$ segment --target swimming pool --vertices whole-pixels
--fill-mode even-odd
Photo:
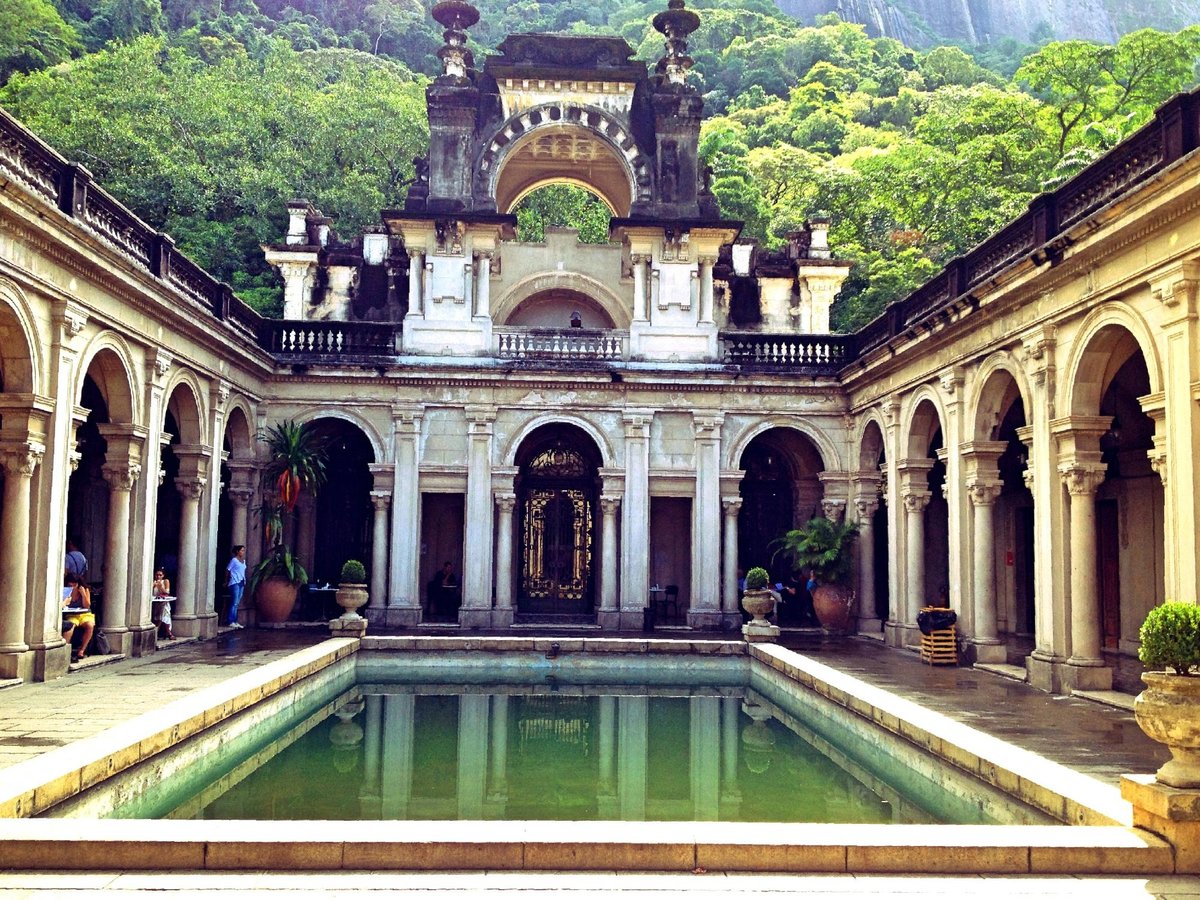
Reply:
[[[53,752],[42,757],[41,775],[54,777],[23,792],[0,792],[0,811],[8,815],[66,815],[74,818],[0,822],[0,848],[11,866],[63,866],[54,841],[80,839],[68,865],[74,868],[101,867],[120,857],[131,868],[405,868],[710,868],[806,871],[1107,872],[1170,871],[1170,848],[1123,826],[1119,799],[1097,782],[1012,748],[784,649],[723,642],[442,638],[375,638],[362,641],[332,641],[171,707],[88,748],[102,758],[89,761]],[[790,733],[796,703],[827,705],[856,748],[890,755],[900,741],[902,766],[937,782],[968,777],[1062,822],[1096,825],[1083,829],[1038,825],[877,825],[708,822],[571,822],[529,821],[306,822],[113,820],[98,830],[94,818],[153,783],[197,766],[197,760],[231,751],[239,730],[248,735],[335,686],[338,696],[357,682],[379,684],[378,670],[402,658],[437,682],[454,670],[456,682],[470,682],[488,666],[533,670],[543,684],[553,675],[561,691],[573,671],[610,670],[604,684],[622,684],[614,668],[631,678],[628,656],[671,656],[670,664],[654,663],[693,688],[733,663],[747,672],[747,685]],[[868,772],[865,760],[848,755],[843,762]]]

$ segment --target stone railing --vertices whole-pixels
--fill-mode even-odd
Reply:
[[[335,357],[388,357],[397,355],[397,339],[400,328],[399,324],[362,322],[273,320],[263,319],[259,331],[260,341],[265,348],[275,355],[292,359],[311,358],[315,361]]]
[[[628,359],[628,332],[617,330],[504,327],[494,329],[494,350],[497,358],[514,360],[599,361],[620,361]]]
[[[1032,202],[1027,212],[961,257],[951,261],[944,270],[904,299],[894,302],[882,314],[857,332],[858,352],[865,354],[900,335],[932,325],[955,309],[976,303],[972,291],[1014,264],[1029,258],[1038,263],[1060,259],[1067,241],[1064,235],[1069,229],[1200,147],[1200,89],[1177,96],[1159,108],[1151,122],[1054,191],[1041,195]]]
[[[816,374],[834,374],[854,359],[854,337],[850,335],[785,335],[750,332],[723,332],[719,335],[723,362],[753,368],[777,368],[791,370],[806,370]]]

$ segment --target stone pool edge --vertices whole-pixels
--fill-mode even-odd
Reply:
[[[688,653],[747,656],[950,761],[1007,789],[1005,779],[1049,792],[1049,786],[1018,767],[997,764],[999,751],[1014,751],[1046,766],[1040,774],[1066,774],[1104,788],[1101,783],[988,736],[794,652],[773,646],[750,647],[742,642],[673,640],[413,637],[327,640],[96,735],[0,772],[0,866],[7,869],[106,869],[118,858],[125,869],[298,870],[453,870],[476,869],[565,870],[694,870],[980,874],[1166,874],[1176,869],[1172,846],[1146,831],[1116,824],[1077,827],[1045,826],[863,825],[718,823],[506,823],[499,837],[495,822],[281,822],[275,823],[180,821],[107,820],[100,835],[93,819],[24,819],[213,725],[363,649],[378,652],[413,650],[529,650],[559,653]],[[1112,820],[1088,806],[1090,822]],[[1084,809],[1077,796],[1068,801]]]

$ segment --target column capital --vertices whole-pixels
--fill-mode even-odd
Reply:
[[[370,497],[373,508],[377,511],[386,511],[390,505],[392,496],[390,491],[370,491]]]
[[[649,435],[649,429],[654,417],[654,412],[650,410],[626,410],[621,417],[625,427],[625,436],[630,439],[646,439]]]
[[[57,323],[61,329],[63,343],[67,343],[82,333],[89,320],[88,310],[73,300],[63,301],[60,307],[56,301],[55,308]]]
[[[696,441],[718,441],[721,436],[721,430],[725,417],[723,413],[703,413],[693,412],[693,423]]]
[[[907,512],[912,513],[921,513],[927,508],[932,498],[932,493],[928,490],[908,490],[903,495],[903,503]]]
[[[142,469],[140,463],[129,461],[119,461],[112,463],[106,463],[102,468],[102,475],[112,491],[132,491],[134,485],[140,476]]]
[[[973,505],[979,507],[993,506],[999,498],[1003,488],[1003,483],[997,479],[993,479],[978,477],[967,478],[966,486],[968,495]]]
[[[152,382],[161,383],[174,363],[174,356],[168,350],[157,348],[147,354],[147,372]]]
[[[392,406],[391,410],[394,430],[398,432],[410,432],[414,429],[419,430],[420,422],[423,416],[424,408],[418,405],[397,404]]]
[[[250,503],[254,498],[255,492],[252,488],[244,487],[231,486],[227,492],[230,501],[237,507],[248,507]]]
[[[957,365],[941,372],[937,377],[939,384],[944,394],[950,399],[954,399],[959,392],[965,380],[963,369]]]
[[[732,515],[736,516],[739,513],[744,501],[741,496],[726,496],[721,498],[722,506],[727,516]]]
[[[1107,466],[1076,462],[1062,463],[1058,468],[1059,473],[1064,485],[1072,496],[1089,496],[1094,495],[1104,481],[1107,470]]]
[[[182,498],[186,500],[198,500],[202,497],[207,481],[207,477],[182,477],[175,479],[175,484]]]
[[[878,496],[868,497],[860,497],[854,500],[855,509],[860,527],[869,527],[872,523],[873,517],[879,508],[880,502]]]
[[[34,443],[0,444],[0,467],[7,475],[28,478],[32,477],[34,471],[41,462],[44,455],[44,447]]]
[[[824,517],[832,522],[838,522],[843,518],[847,505],[846,499],[827,498],[821,500],[821,506]]]
[[[497,492],[495,495],[495,504],[500,511],[505,514],[511,514],[515,508],[517,500],[515,493],[511,492]],[[604,498],[600,498],[603,504]]]
[[[600,499],[600,503],[603,515],[608,516],[614,516],[619,509],[622,498],[617,495],[601,495]]]
[[[492,429],[497,416],[497,409],[493,405],[480,405],[472,405],[465,407],[465,416],[467,421],[468,433],[473,437],[491,437]]]

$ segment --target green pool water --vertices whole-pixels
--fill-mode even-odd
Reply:
[[[458,670],[436,653],[407,668],[382,657],[367,657],[353,670],[282,697],[245,727],[203,737],[207,744],[174,747],[175,760],[112,790],[116,800],[103,815],[125,818],[184,818],[262,820],[493,820],[743,821],[861,823],[1048,823],[1048,818],[794,684],[754,671],[743,662],[628,659],[594,668],[590,662],[507,659],[493,666],[465,656]]]

